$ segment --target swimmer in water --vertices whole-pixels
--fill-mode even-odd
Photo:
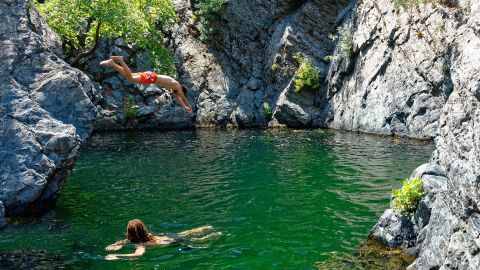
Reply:
[[[159,247],[176,245],[184,243],[198,242],[205,241],[217,236],[221,236],[222,232],[215,232],[199,238],[192,237],[205,234],[208,231],[213,230],[213,226],[205,226],[181,232],[177,234],[157,235],[149,233],[146,227],[140,219],[129,220],[127,227],[127,239],[118,241],[117,242],[106,247],[106,250],[111,251],[116,251],[121,249],[126,243],[132,243],[136,245],[136,249],[134,253],[128,254],[110,254],[105,257],[108,260],[113,260],[118,259],[121,257],[139,257],[143,255],[147,246],[157,246]]]
[[[149,71],[144,72],[132,73],[128,66],[126,64],[122,56],[111,56],[111,58],[107,60],[100,62],[100,65],[109,66],[113,68],[128,79],[128,81],[135,83],[146,84],[153,84],[158,85],[164,88],[171,90],[173,94],[177,101],[187,113],[192,113],[192,109],[188,101],[185,96],[187,91],[186,87],[182,85],[176,80],[169,76],[163,75],[158,75],[153,72]],[[119,64],[115,63],[118,62]]]

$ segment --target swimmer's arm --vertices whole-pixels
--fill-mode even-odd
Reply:
[[[111,251],[113,251],[120,250],[123,246],[124,245],[128,243],[128,241],[126,238],[125,240],[121,240],[116,242],[115,243],[110,245],[106,247],[106,250]]]
[[[105,257],[108,260],[114,260],[119,258],[120,257],[138,257],[142,256],[145,252],[145,246],[143,245],[138,245],[135,252],[134,253],[126,254],[110,254]]]

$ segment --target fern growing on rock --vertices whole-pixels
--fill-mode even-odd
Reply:
[[[300,66],[296,74],[296,77],[294,83],[294,88],[296,92],[307,90],[313,91],[317,90],[320,86],[320,77],[319,73],[310,60],[297,54],[294,58],[296,58],[300,64]]]
[[[124,115],[125,113],[125,119],[130,122],[134,120],[138,112],[138,107],[135,103],[134,98],[131,96],[129,96],[126,101],[123,105]]]
[[[393,205],[393,209],[399,212],[403,215],[407,215],[411,214],[415,211],[418,204],[424,194],[422,179],[418,178],[408,179],[404,181],[401,189],[396,189],[392,190],[392,194],[394,198]]]
[[[325,56],[324,60],[329,61],[333,60],[337,60],[339,56],[343,57],[344,58],[349,58],[353,49],[353,34],[347,24],[338,27],[337,30],[337,34],[331,34],[327,37],[333,41],[337,41],[338,39],[338,48],[339,46],[338,54],[333,56],[329,55]]]
[[[272,107],[267,102],[263,102],[262,105],[262,112],[263,116],[267,119],[270,119],[273,113]]]

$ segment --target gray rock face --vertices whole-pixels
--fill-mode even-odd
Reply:
[[[334,32],[339,13],[350,1],[326,1],[322,0],[308,1],[257,1],[231,0],[217,21],[218,34],[211,37],[209,42],[203,43],[198,40],[199,31],[193,18],[191,1],[183,0],[173,0],[181,21],[173,31],[173,46],[180,73],[180,80],[186,82],[193,91],[193,97],[196,107],[196,126],[203,126],[266,126],[270,120],[265,118],[262,105],[265,101],[271,106],[274,112],[271,126],[282,125],[305,127],[312,126],[318,111],[315,106],[316,94],[303,92],[297,93],[291,90],[292,81],[299,65],[293,57],[298,51],[312,61],[325,77],[329,65],[322,58],[332,52],[335,44],[328,38],[328,34]]]
[[[2,50],[0,57],[0,139],[0,199],[3,203],[6,215],[17,215],[33,213],[43,210],[53,203],[67,176],[74,163],[74,159],[80,146],[88,137],[92,129],[96,114],[95,108],[91,101],[96,99],[95,90],[87,76],[77,70],[72,68],[54,54],[59,49],[57,39],[36,12],[28,8],[28,1],[5,0],[0,3],[0,46]]]
[[[196,107],[196,124],[200,126],[218,125],[253,126],[267,125],[268,121],[263,114],[262,103],[266,102],[273,108],[274,114],[270,126],[283,125],[298,127],[318,126],[384,134],[393,134],[421,138],[434,138],[438,133],[438,122],[441,110],[453,88],[449,68],[453,51],[450,45],[455,38],[459,20],[454,16],[455,12],[440,6],[425,5],[416,12],[397,12],[391,0],[372,1],[360,1],[355,5],[348,1],[300,1],[296,4],[286,1],[253,1],[231,0],[217,20],[218,34],[213,36],[209,43],[198,42],[198,30],[193,18],[191,2],[186,0],[174,0],[175,6],[181,20],[173,31],[173,45],[182,81],[188,82],[193,90]],[[299,65],[293,57],[298,52],[311,61],[325,81],[314,95],[304,92],[296,93],[290,89]],[[350,46],[339,45],[334,53],[335,42],[328,38],[340,25],[347,25],[341,36],[351,36]],[[331,66],[325,58],[333,54]]]
[[[480,256],[478,252],[480,248],[479,190],[480,176],[480,128],[478,124],[480,120],[480,49],[480,3],[476,1],[460,1],[458,8],[462,11],[471,11],[471,13],[458,29],[458,35],[453,45],[455,49],[455,57],[452,62],[451,74],[454,90],[443,109],[439,124],[440,128],[440,134],[436,140],[437,149],[433,157],[447,173],[447,191],[438,194],[432,208],[432,214],[426,235],[426,239],[422,246],[419,257],[415,264],[418,268],[427,269],[438,266],[445,268],[468,269],[480,269]]]
[[[452,43],[458,35],[457,28],[460,21],[455,15],[455,11],[440,5],[421,5],[408,11],[396,8],[391,0],[367,0],[357,2],[350,20],[346,22],[347,29],[344,34],[352,36],[352,41],[348,49],[338,48],[329,73],[327,90],[328,102],[321,106],[324,110],[320,124],[333,128],[353,130],[383,134],[392,134],[420,138],[434,138],[438,133],[438,122],[441,110],[452,91],[452,86],[449,69],[452,56]]]
[[[480,219],[479,198],[480,168],[480,129],[478,125],[480,118],[480,38],[478,31],[480,27],[480,2],[463,0],[455,2],[457,7],[449,9],[437,5],[437,9],[430,9],[429,20],[441,10],[447,25],[451,25],[452,40],[449,46],[449,74],[452,90],[442,109],[437,125],[439,134],[436,140],[437,149],[432,156],[431,165],[422,166],[415,170],[411,177],[422,177],[427,195],[422,201],[412,221],[414,225],[416,239],[410,243],[418,248],[418,258],[408,269],[480,269]],[[379,229],[396,225],[395,219],[388,223],[383,216],[371,233],[386,243],[392,237]],[[401,235],[395,231],[394,236]]]

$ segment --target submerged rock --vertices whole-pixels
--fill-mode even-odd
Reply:
[[[0,124],[3,128],[0,131],[0,168],[0,199],[3,203],[6,216],[36,213],[45,209],[54,202],[72,167],[80,146],[89,137],[97,111],[91,101],[97,99],[96,92],[88,77],[78,70],[72,68],[54,53],[60,51],[56,37],[36,11],[29,8],[30,2],[26,0],[17,1],[7,0],[0,3],[1,16],[0,43],[2,50],[0,57]]]
[[[3,203],[0,200],[0,229],[4,228],[5,226],[5,222],[4,217],[5,211]]]
[[[46,251],[38,251],[19,250],[5,253],[0,253],[0,268],[3,269],[67,269],[71,267],[69,263],[61,261],[60,257]]]

